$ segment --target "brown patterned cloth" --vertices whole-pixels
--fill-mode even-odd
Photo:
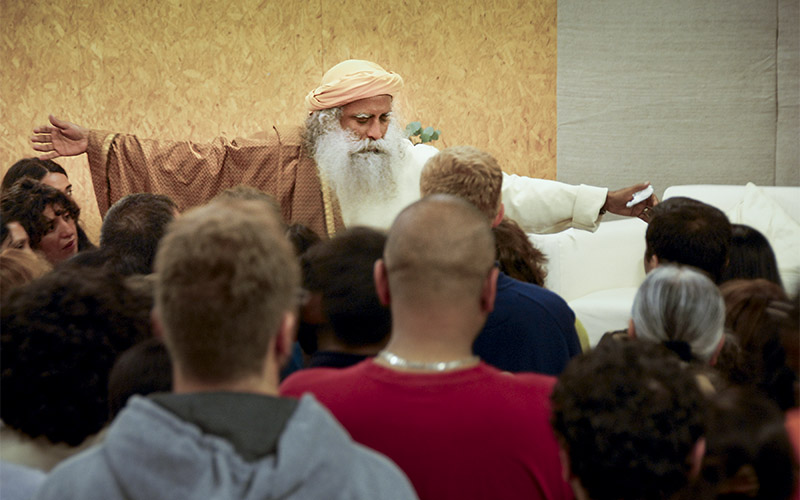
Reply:
[[[289,224],[302,223],[324,237],[344,228],[338,203],[327,188],[321,185],[315,161],[304,154],[301,146],[300,127],[274,128],[253,138],[228,140],[220,137],[209,143],[201,144],[184,141],[166,141],[141,139],[135,136],[104,131],[91,131],[89,136],[88,159],[99,209],[102,217],[112,204],[127,194],[139,192],[150,192],[168,195],[176,202],[181,211],[207,202],[221,191],[239,184],[254,186],[275,197],[281,207],[284,220]]]

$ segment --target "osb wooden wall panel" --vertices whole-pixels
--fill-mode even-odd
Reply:
[[[46,121],[48,112],[88,127],[137,133],[142,136],[205,141],[217,135],[246,136],[271,125],[300,123],[305,115],[303,99],[328,67],[345,58],[371,59],[403,75],[407,86],[396,102],[404,123],[416,120],[443,130],[438,147],[469,143],[494,153],[508,172],[553,179],[556,173],[556,0],[498,0],[488,1],[441,0],[435,3],[412,0],[390,3],[359,0],[280,2],[265,0],[141,0],[61,0],[1,1],[0,14],[6,29],[0,43],[3,64],[0,75],[0,163],[3,173],[16,159],[32,155],[28,140],[32,128]],[[69,171],[88,231],[96,240],[100,222],[84,157],[59,161]]]

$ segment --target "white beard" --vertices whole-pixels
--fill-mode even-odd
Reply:
[[[346,226],[359,225],[367,225],[385,228],[389,226],[397,212],[408,203],[404,195],[400,201],[400,191],[404,191],[404,162],[407,139],[395,122],[391,122],[384,137],[378,140],[364,139],[359,141],[351,131],[342,129],[338,124],[322,134],[316,140],[313,153],[321,176],[326,180],[337,197],[342,211],[342,215]],[[418,175],[416,196],[418,197]]]

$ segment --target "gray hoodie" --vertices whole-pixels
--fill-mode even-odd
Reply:
[[[152,398],[134,397],[110,427],[104,443],[71,458],[54,469],[36,495],[36,499],[129,500],[190,499],[302,499],[327,498],[356,499],[417,499],[406,476],[387,458],[354,442],[340,425],[312,396],[306,395],[298,402],[249,394],[217,393],[210,395],[162,395]]]

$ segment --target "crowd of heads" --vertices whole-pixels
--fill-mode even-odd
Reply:
[[[52,161],[24,160],[14,165],[3,180],[0,203],[3,250],[0,256],[2,287],[1,413],[4,424],[27,435],[75,447],[107,425],[133,395],[197,387],[222,387],[274,378],[291,352],[295,330],[306,356],[331,349],[372,357],[416,314],[428,318],[449,313],[463,318],[465,340],[472,342],[492,308],[498,269],[517,279],[544,286],[546,259],[514,221],[504,218],[501,200],[502,170],[492,155],[470,147],[453,147],[434,155],[422,171],[419,188],[424,198],[402,210],[388,232],[355,226],[328,239],[297,223],[287,227],[275,200],[252,187],[236,187],[182,215],[169,196],[147,193],[130,194],[115,203],[104,217],[97,250],[81,243],[80,213],[64,170]],[[788,498],[797,480],[797,465],[784,425],[784,412],[798,407],[798,306],[787,299],[768,240],[751,227],[732,225],[720,210],[692,199],[674,197],[653,208],[647,232],[645,261],[649,272],[633,300],[628,340],[606,341],[570,362],[552,391],[552,429],[561,446],[564,468],[579,499],[723,498],[738,494],[753,498]],[[402,136],[390,113],[354,113],[345,105],[313,110],[306,124],[304,145],[343,203],[352,203],[368,191],[383,197],[393,185]]]

